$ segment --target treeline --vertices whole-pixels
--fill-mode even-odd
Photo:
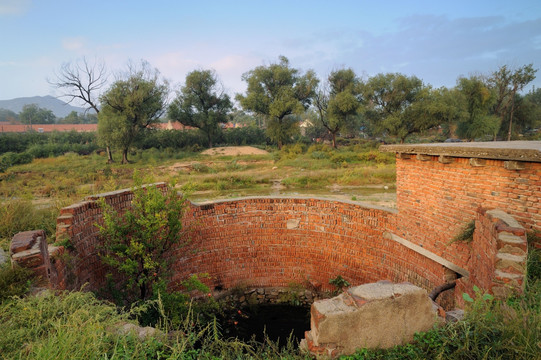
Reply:
[[[396,73],[379,74],[365,79],[360,78],[350,67],[332,71],[326,78],[319,79],[312,70],[305,71],[292,67],[287,58],[282,56],[278,62],[256,67],[242,76],[247,85],[247,91],[234,97],[240,108],[234,108],[234,102],[225,91],[215,72],[211,70],[196,70],[188,73],[184,84],[169,103],[170,87],[157,70],[144,61],[139,64],[129,64],[127,72],[120,76],[106,89],[106,66],[88,64],[84,58],[82,63],[64,64],[59,73],[55,86],[67,92],[64,96],[82,101],[97,114],[98,130],[96,139],[89,143],[104,149],[110,162],[114,161],[113,149],[122,153],[122,163],[128,162],[128,152],[134,148],[188,148],[211,147],[218,144],[235,145],[273,143],[280,148],[285,144],[301,140],[310,142],[328,139],[335,148],[346,138],[367,138],[387,142],[422,141],[421,137],[431,135],[442,141],[449,138],[471,141],[506,140],[538,137],[541,124],[541,90],[535,88],[526,94],[521,93],[534,79],[537,71],[531,64],[512,69],[505,65],[491,73],[458,78],[454,88],[434,88],[417,77]],[[148,129],[165,119],[198,129],[198,133],[190,132],[156,132]],[[221,131],[227,122],[252,126],[233,131]],[[29,105],[24,114],[36,113],[47,120],[50,115]],[[41,153],[55,154],[60,145],[40,144],[40,148],[52,148]],[[82,121],[77,114],[70,114],[73,122]],[[19,114],[19,121],[28,119],[28,115]]]
[[[38,106],[37,104],[26,104],[18,114],[11,110],[0,108],[0,122],[6,122],[14,124],[20,123],[23,124],[95,124],[98,120],[96,114],[91,113],[81,114],[73,111],[64,118],[57,118],[52,111]]]
[[[30,163],[34,158],[44,158],[58,156],[70,152],[76,153],[80,155],[87,155],[95,151],[104,151],[105,149],[99,145],[96,133],[79,133],[75,131],[65,132],[40,133],[33,131],[22,133],[0,133],[0,173],[15,165]],[[199,130],[161,130],[147,129],[136,138],[132,147],[144,150],[153,148],[161,150],[186,151],[198,151],[208,146],[207,139]],[[228,129],[221,132],[215,141],[219,146],[260,145],[264,146],[270,144],[270,140],[266,137],[265,130],[252,126]]]
[[[534,80],[537,70],[530,64],[514,69],[503,66],[489,74],[459,77],[454,88],[433,88],[418,78],[397,73],[378,74],[363,80],[350,68],[337,69],[321,80],[314,72],[293,68],[286,57],[281,56],[278,62],[256,67],[242,76],[247,85],[247,92],[234,96],[241,109],[235,109],[233,100],[225,91],[215,72],[211,70],[196,70],[187,74],[184,85],[178,89],[172,102],[168,103],[169,85],[160,75],[159,71],[143,61],[140,65],[130,64],[126,73],[104,90],[95,84],[105,86],[106,71],[103,65],[92,66],[85,61],[81,64],[66,64],[62,67],[56,84],[58,88],[72,90],[66,95],[82,100],[98,113],[98,142],[107,149],[108,161],[113,161],[111,149],[121,150],[123,163],[128,162],[128,152],[149,126],[165,118],[199,130],[206,140],[197,143],[211,147],[220,141],[222,124],[229,122],[254,123],[263,128],[268,139],[279,148],[298,139],[301,134],[314,139],[329,138],[334,147],[338,146],[337,138],[350,137],[376,138],[388,142],[402,142],[415,140],[429,132],[435,133],[444,138],[458,138],[470,141],[483,140],[512,139],[535,131],[540,126],[541,102],[541,91],[535,88],[527,94],[521,94],[525,87]],[[87,85],[80,79],[89,79]]]

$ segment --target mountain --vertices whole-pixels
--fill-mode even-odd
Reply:
[[[41,108],[47,109],[52,111],[56,117],[63,118],[73,111],[84,114],[85,108],[73,106],[52,96],[40,96],[17,98],[9,100],[0,100],[0,108],[6,109],[18,113],[21,111],[24,105],[35,104]]]

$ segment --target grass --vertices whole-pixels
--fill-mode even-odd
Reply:
[[[284,344],[277,344],[267,339],[261,343],[254,341],[245,342],[224,338],[216,321],[202,323],[191,311],[174,326],[165,314],[161,298],[128,310],[99,300],[91,293],[73,292],[61,292],[56,294],[46,292],[39,295],[20,298],[4,297],[0,303],[0,327],[2,331],[0,338],[0,358],[9,359],[205,359],[310,359],[307,355],[299,351],[296,344],[290,339]],[[467,309],[466,316],[462,321],[447,324],[416,335],[413,343],[384,350],[359,349],[354,355],[341,357],[344,359],[493,359],[539,359],[541,354],[541,291],[540,265],[541,250],[532,249],[529,256],[529,285],[523,295],[511,297],[504,301],[498,301],[479,292]],[[162,332],[142,340],[133,335],[118,333],[119,324],[129,322],[136,323],[137,315],[146,305],[161,309],[157,328]],[[7,268],[1,268],[0,279],[4,279]],[[23,277],[21,282],[28,281]]]

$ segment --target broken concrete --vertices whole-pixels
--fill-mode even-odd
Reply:
[[[315,355],[335,356],[353,354],[358,348],[388,348],[412,341],[414,333],[431,329],[437,321],[437,312],[425,290],[408,283],[396,284],[384,281],[378,283],[366,284],[351,288],[338,296],[330,299],[315,301],[312,306],[311,313],[311,330],[306,333],[306,337],[301,345]]]

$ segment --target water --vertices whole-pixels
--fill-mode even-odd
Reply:
[[[247,341],[254,337],[256,341],[263,342],[266,335],[272,341],[279,341],[281,345],[285,344],[291,333],[293,337],[293,340],[297,342],[304,338],[305,331],[310,330],[310,308],[308,307],[285,305],[258,305],[253,307],[240,309],[227,315],[220,322],[222,326],[222,333],[225,338],[236,337],[243,341]]]

